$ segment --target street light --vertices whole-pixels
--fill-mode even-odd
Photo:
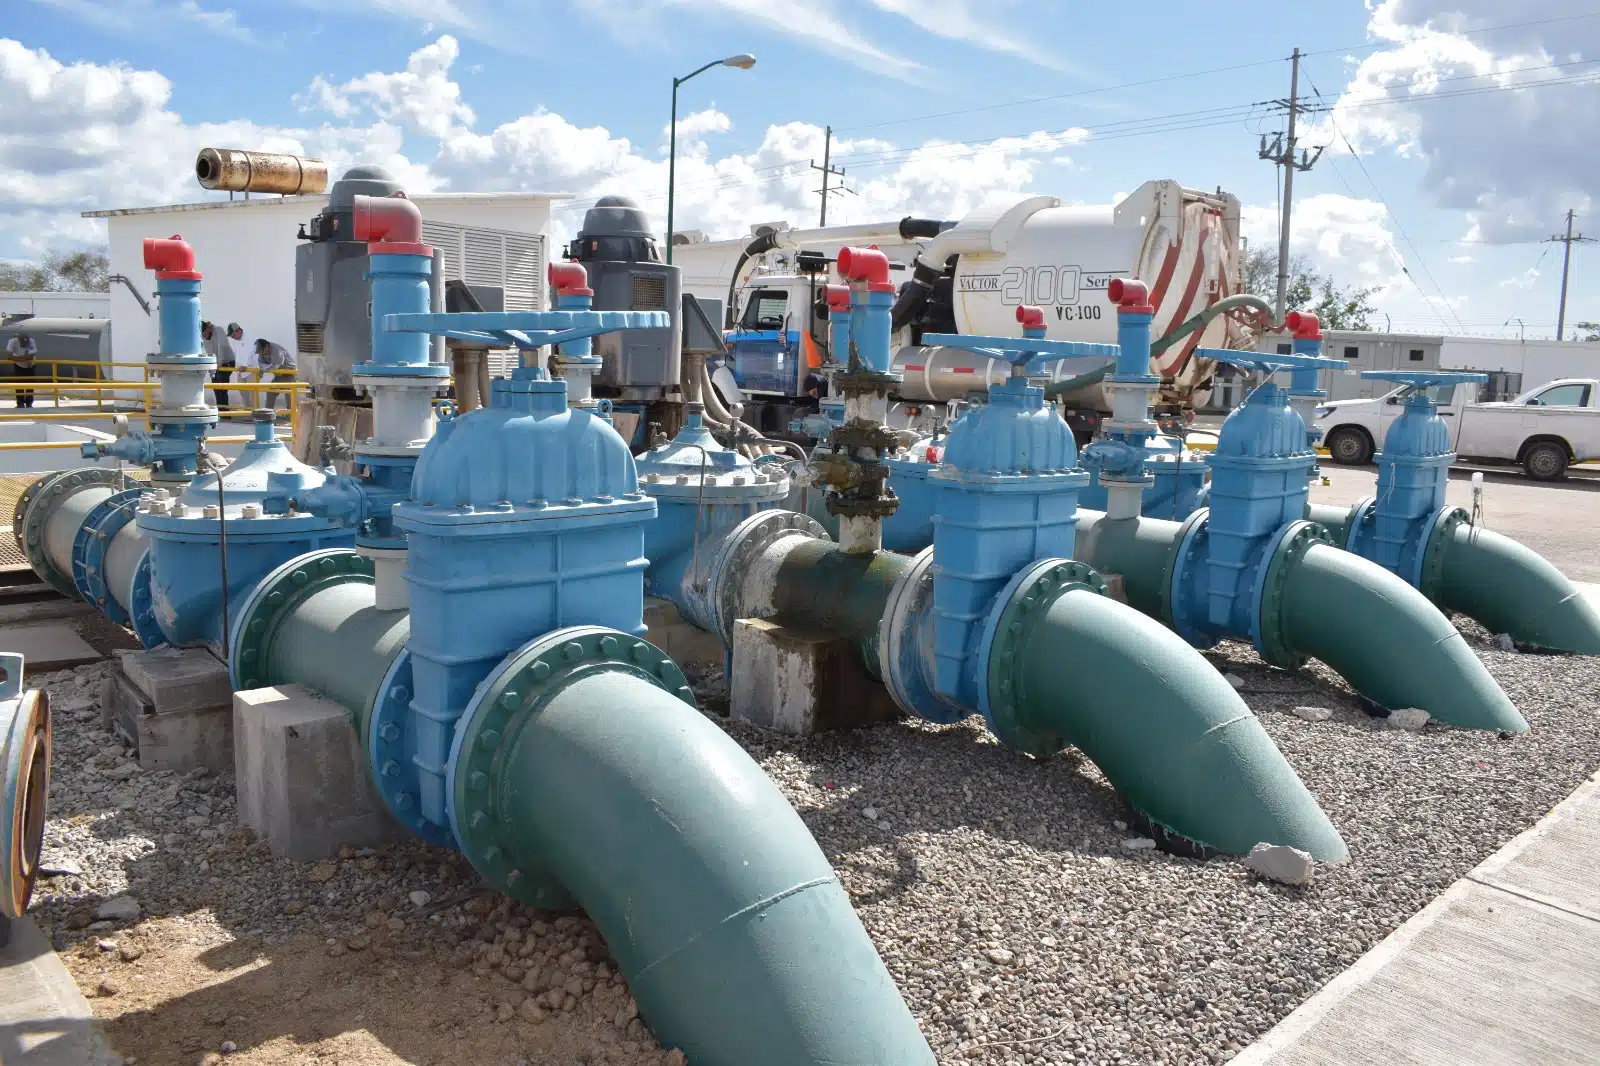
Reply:
[[[669,182],[667,212],[666,263],[671,264],[673,256],[676,126],[677,94],[679,86],[714,66],[720,65],[747,70],[755,65],[757,59],[749,53],[741,53],[724,59],[710,62],[682,77],[674,77],[672,85],[672,110],[669,151]]]

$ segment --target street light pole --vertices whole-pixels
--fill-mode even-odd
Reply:
[[[689,80],[714,66],[722,65],[747,70],[755,65],[757,59],[749,53],[743,53],[705,64],[683,77],[674,77],[672,84],[671,115],[669,138],[669,182],[667,208],[666,263],[671,264],[673,260],[673,250],[675,186],[676,122],[678,88]]]

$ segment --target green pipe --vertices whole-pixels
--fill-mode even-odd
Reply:
[[[1429,556],[1439,555],[1437,576],[1423,583],[1439,607],[1472,617],[1493,633],[1506,633],[1517,641],[1550,649],[1600,656],[1600,614],[1593,603],[1549,561],[1521,543],[1481,527],[1460,523],[1438,528],[1429,547]]]
[[[665,1046],[681,1048],[695,1066],[932,1066],[935,1059],[822,853],[789,803],[742,749],[695,708],[649,680],[613,668],[574,677],[506,731],[517,738],[499,750],[503,771],[491,790],[499,801],[499,823],[516,837],[506,851],[535,855],[579,902],[606,938],[645,1018]]]
[[[1094,370],[1063,381],[1052,383],[1046,386],[1045,393],[1047,398],[1056,398],[1084,387],[1101,382],[1115,369],[1114,364],[1108,364]]]
[[[1205,327],[1217,317],[1230,311],[1241,308],[1251,308],[1265,313],[1270,321],[1274,313],[1271,305],[1259,297],[1249,294],[1238,294],[1220,299],[1151,343],[1151,356],[1159,355],[1179,340]]]
[[[1435,720],[1469,728],[1522,732],[1529,727],[1450,621],[1419,592],[1402,579],[1361,557],[1326,544],[1311,544],[1296,564],[1284,568],[1280,619],[1285,640],[1294,651],[1319,658],[1348,681],[1360,693],[1389,709],[1421,707]]]
[[[1311,503],[1307,505],[1306,514],[1307,520],[1320,524],[1327,529],[1335,545],[1342,546],[1347,543],[1350,523],[1355,514],[1356,508],[1352,506],[1332,505]]]
[[[865,555],[845,553],[832,541],[808,540],[799,543],[784,556],[773,591],[773,606],[786,624],[868,642],[875,642],[888,598],[898,577],[911,564],[911,557],[885,551]]]
[[[1034,731],[1054,733],[1086,754],[1116,786],[1130,806],[1170,832],[1224,853],[1245,854],[1258,842],[1291,845],[1327,862],[1349,858],[1341,837],[1251,711],[1214,668],[1170,630],[1154,620],[1084,588],[1071,587],[1054,599],[1031,626],[1025,625],[1014,653],[1017,713]]]
[[[1283,666],[1300,657],[1316,657],[1340,674],[1359,693],[1390,709],[1419,707],[1439,722],[1472,728],[1523,731],[1529,727],[1452,624],[1416,589],[1381,567],[1352,553],[1304,537],[1284,542],[1269,574],[1277,605],[1261,626],[1283,653]],[[1170,562],[1178,541],[1180,524],[1145,518],[1108,521],[1102,513],[1080,508],[1076,555],[1105,574],[1122,574],[1130,605],[1170,625]]]
[[[374,607],[375,587],[371,562],[348,549],[328,549],[292,559],[262,580],[238,612],[231,659],[235,687],[242,690],[292,683],[302,684],[347,708],[365,746],[367,723],[388,666],[409,638],[410,616],[406,610],[380,611]],[[307,574],[307,581],[296,581],[296,573]]]

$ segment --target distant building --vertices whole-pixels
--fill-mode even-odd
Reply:
[[[327,196],[255,196],[251,198],[85,212],[84,217],[106,219],[111,274],[125,274],[149,298],[154,278],[142,265],[143,238],[181,235],[193,248],[203,279],[201,302],[203,316],[221,326],[237,320],[250,340],[262,337],[294,349],[296,341],[294,301],[295,259],[299,227],[322,210]],[[444,251],[445,278],[504,288],[506,310],[543,310],[552,202],[571,198],[561,193],[466,193],[413,196],[424,217],[423,238]],[[113,360],[140,363],[155,344],[155,319],[144,314],[131,294],[117,286],[109,295]],[[132,380],[142,375],[125,368],[116,377]]]
[[[110,311],[110,294],[105,292],[11,291],[0,291],[0,318],[24,314],[42,318],[108,318]]]
[[[1343,359],[1349,369],[1345,372],[1323,371],[1320,384],[1333,400],[1371,398],[1392,391],[1394,384],[1360,378],[1360,371],[1433,369],[1440,368],[1445,338],[1439,336],[1357,331],[1324,330],[1324,357]],[[1269,333],[1263,336],[1256,350],[1263,353],[1289,353],[1293,348],[1289,334]]]

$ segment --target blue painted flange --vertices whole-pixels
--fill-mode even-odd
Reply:
[[[104,570],[106,550],[117,535],[135,516],[135,509],[141,493],[141,489],[129,489],[108,497],[91,510],[84,520],[75,536],[72,557],[74,583],[83,599],[95,605],[113,622],[127,624],[129,613],[110,591]]]
[[[1208,530],[1209,509],[1202,508],[1184,521],[1168,561],[1169,572],[1164,583],[1164,619],[1187,643],[1201,649],[1213,648],[1218,642],[1218,638],[1190,624],[1185,593],[1190,571],[1193,567],[1205,565]]]
[[[155,618],[152,588],[151,555],[148,551],[141,558],[132,583],[132,602],[129,606],[131,618],[129,624],[143,647],[149,649],[163,645],[167,642]]]
[[[887,600],[878,651],[879,674],[897,704],[904,710],[935,724],[953,724],[970,716],[973,710],[942,698],[934,689],[929,671],[934,661],[933,643],[934,625],[928,624],[933,598],[933,548],[929,546],[918,553],[897,579]]]
[[[402,648],[392,660],[381,684],[370,718],[367,736],[364,741],[373,781],[388,810],[396,820],[431,844],[449,847],[456,845],[451,829],[428,820],[420,813],[418,777],[407,735],[411,715],[410,706],[413,690],[410,649]]]

